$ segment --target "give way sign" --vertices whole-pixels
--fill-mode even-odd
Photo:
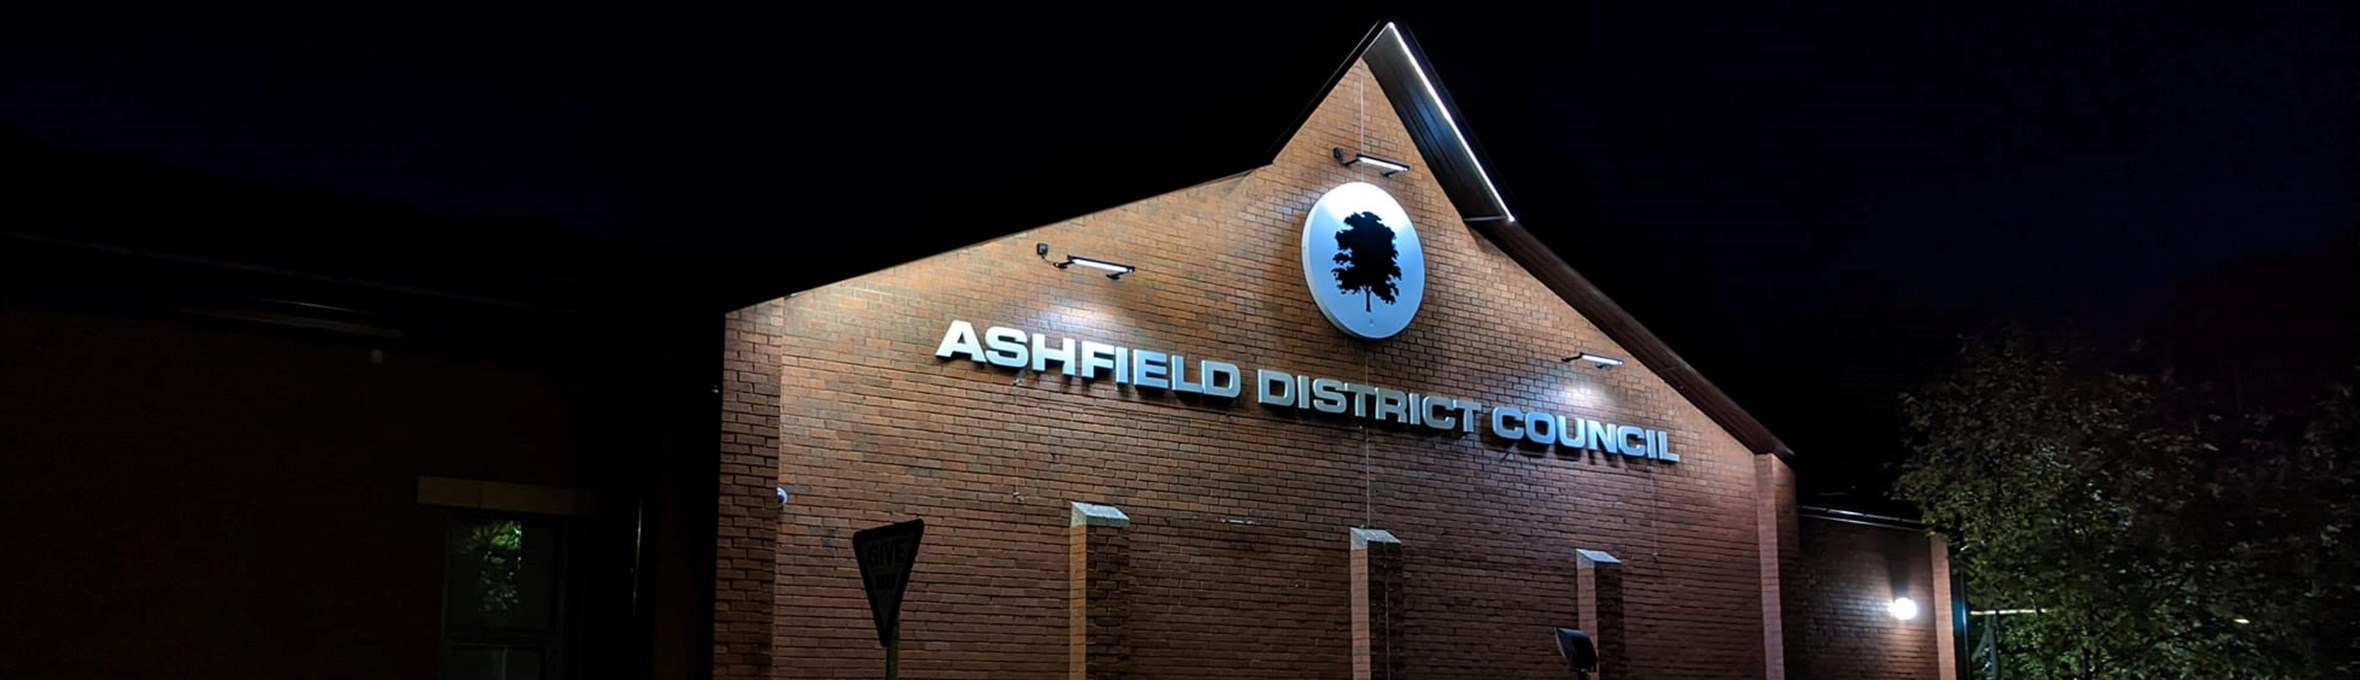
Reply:
[[[900,605],[908,584],[924,528],[924,520],[911,520],[905,522],[863,530],[854,534],[853,543],[868,599],[881,644],[892,648],[897,638]]]

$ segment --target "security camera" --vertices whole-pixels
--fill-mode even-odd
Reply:
[[[1558,650],[1577,680],[1587,680],[1590,673],[1597,671],[1598,659],[1596,648],[1590,638],[1583,632],[1576,628],[1556,628],[1556,638]]]

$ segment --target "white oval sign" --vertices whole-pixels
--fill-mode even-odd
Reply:
[[[1339,186],[1323,195],[1311,209],[1302,238],[1302,263],[1306,282],[1320,309],[1332,324],[1354,337],[1373,340],[1391,337],[1405,328],[1419,311],[1425,290],[1425,263],[1421,242],[1405,210],[1383,189],[1361,181]]]

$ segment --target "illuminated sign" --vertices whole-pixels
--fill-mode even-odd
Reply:
[[[1301,262],[1307,285],[1321,312],[1334,326],[1355,337],[1372,340],[1388,338],[1405,329],[1421,307],[1426,285],[1426,261],[1417,231],[1402,207],[1381,188],[1362,182],[1350,182],[1329,191],[1316,202],[1307,217],[1302,239]]]
[[[969,321],[953,320],[938,345],[934,356],[1045,374],[1053,370],[1068,377],[1219,399],[1245,400],[1249,390],[1254,402],[1270,408],[1312,412],[1442,432],[1487,433],[1496,438],[1566,451],[1583,450],[1675,463],[1681,458],[1671,450],[1668,432],[1504,405],[1486,405],[1476,400],[1415,392],[1267,369],[1246,370],[1235,363],[1072,338],[1056,338],[997,325],[979,332]]]

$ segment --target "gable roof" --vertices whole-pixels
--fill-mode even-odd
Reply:
[[[1472,141],[1456,123],[1452,108],[1441,87],[1422,66],[1424,60],[1410,35],[1392,22],[1374,28],[1266,154],[1271,162],[1356,62],[1365,61],[1413,139],[1433,175],[1469,226],[1483,234],[1544,284],[1755,454],[1774,454],[1790,461],[1794,452],[1764,426],[1524,227],[1491,179]]]

